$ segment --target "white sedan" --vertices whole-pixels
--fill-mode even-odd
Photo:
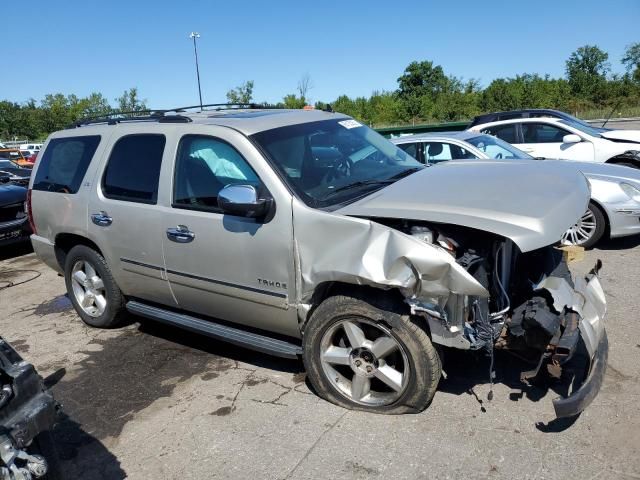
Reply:
[[[583,123],[565,119],[541,117],[539,118],[519,118],[475,125],[468,130],[495,136],[538,158],[548,158],[601,163],[611,163],[640,168],[640,130],[604,130],[588,126]]]
[[[594,245],[607,233],[611,238],[640,234],[640,171],[622,166],[580,162],[577,166],[588,179],[592,192],[591,201],[583,217],[563,235],[561,242],[566,245],[576,245],[588,248]],[[390,139],[393,143],[423,163],[430,165],[445,163],[452,160],[499,159],[507,161],[514,159],[533,159],[532,157],[495,137],[467,130],[460,132],[445,132],[411,135]]]

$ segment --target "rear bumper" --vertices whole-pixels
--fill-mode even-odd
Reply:
[[[42,262],[62,275],[63,271],[58,261],[55,251],[55,245],[46,238],[33,234],[30,238],[34,251]]]
[[[598,348],[591,362],[590,370],[586,379],[578,389],[566,398],[560,398],[553,400],[556,417],[560,418],[575,416],[584,410],[593,400],[597,395],[600,389],[605,375],[608,356],[608,339],[605,331],[598,344]]]
[[[28,240],[29,233],[31,233],[27,218],[13,220],[8,222],[0,223],[0,245],[5,245]]]

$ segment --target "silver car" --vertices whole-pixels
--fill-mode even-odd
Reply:
[[[82,122],[49,136],[31,180],[27,204],[36,254],[64,276],[70,299],[83,322],[96,327],[114,327],[128,312],[268,353],[303,360],[311,383],[320,396],[344,407],[382,413],[419,412],[430,404],[441,376],[443,348],[480,351],[491,357],[497,348],[531,359],[538,368],[524,374],[525,381],[549,370],[574,386],[569,395],[553,400],[558,417],[579,414],[597,394],[604,374],[608,349],[604,323],[606,301],[597,276],[599,264],[587,275],[573,280],[561,253],[552,246],[583,212],[590,198],[587,180],[571,165],[515,162],[506,170],[499,161],[429,169],[370,129],[345,115],[319,111],[219,108],[196,113],[159,111],[135,119],[121,116]]]
[[[578,221],[562,235],[561,242],[565,245],[576,245],[588,248],[593,246],[607,234],[611,239],[640,233],[640,170],[612,164],[600,164],[588,162],[573,162],[589,181],[591,192],[591,201],[586,211]],[[432,165],[455,159],[534,159],[530,155],[495,137],[471,131],[443,132],[404,136],[392,139],[393,143],[424,163]]]

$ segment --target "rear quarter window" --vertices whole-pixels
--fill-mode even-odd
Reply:
[[[32,189],[44,191],[75,194],[80,186],[93,156],[100,142],[101,136],[91,136],[69,137],[52,139],[41,157],[33,184]]]

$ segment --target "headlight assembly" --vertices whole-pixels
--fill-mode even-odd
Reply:
[[[640,202],[640,189],[634,186],[627,183],[620,183],[620,186],[626,195],[635,201]]]

